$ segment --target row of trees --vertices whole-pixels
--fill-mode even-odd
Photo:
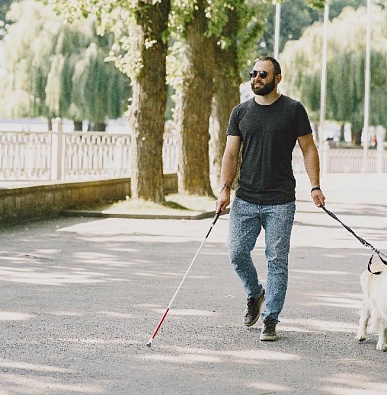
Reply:
[[[264,25],[273,2],[265,0],[135,0],[130,2],[122,0],[79,0],[74,7],[74,1],[46,0],[60,15],[71,21],[91,15],[97,20],[101,32],[113,32],[116,40],[115,62],[132,80],[133,95],[129,113],[129,121],[135,138],[132,149],[132,196],[158,202],[164,201],[162,165],[162,149],[167,92],[166,87],[168,50],[169,81],[176,93],[175,118],[180,139],[180,162],[178,172],[179,194],[213,195],[209,175],[209,120],[212,113],[216,130],[211,131],[216,142],[215,167],[219,168],[225,142],[224,134],[231,109],[239,102],[239,90],[241,71],[251,66],[251,59],[257,56],[256,41],[264,29]],[[321,4],[321,0],[304,0],[308,5]]]
[[[0,116],[6,118],[37,117],[46,117],[49,121],[57,117],[73,119],[76,130],[82,130],[83,121],[88,119],[93,130],[105,130],[107,118],[115,119],[121,116],[130,96],[130,82],[128,77],[117,69],[113,63],[104,61],[109,54],[114,41],[112,33],[102,36],[97,34],[94,23],[90,20],[67,25],[48,7],[33,1],[13,2],[11,9],[4,17],[8,22],[2,44],[6,59],[0,81]]]
[[[325,0],[314,4],[314,7],[305,7],[304,0],[281,0],[281,19],[280,23],[281,27],[280,31],[279,52],[282,52],[286,43],[290,40],[298,40],[302,35],[305,28],[310,26],[317,22],[322,22],[323,15],[320,10],[325,4]],[[259,40],[259,46],[262,52],[269,55],[274,53],[274,37],[273,33],[275,28],[275,9],[273,6],[271,12],[266,24],[266,28],[262,36]],[[346,6],[350,6],[355,9],[365,4],[365,0],[330,0],[329,9],[329,19],[331,20],[337,17]]]
[[[328,31],[327,78],[327,90],[326,107],[327,119],[338,121],[343,124],[351,122],[353,143],[360,145],[364,116],[365,64],[366,48],[366,25],[367,11],[365,7],[361,7],[356,10],[352,8],[347,8],[336,18],[330,23]],[[287,42],[280,58],[285,76],[283,86],[286,93],[303,101],[307,107],[312,118],[317,122],[320,109],[322,40],[321,39],[322,25],[318,23],[307,28],[299,40]],[[387,125],[386,97],[387,85],[387,12],[382,6],[374,6],[372,13],[371,56],[371,76],[370,125]]]
[[[133,133],[132,158],[132,197],[160,202],[164,201],[162,165],[162,149],[167,97],[167,86],[174,94],[174,115],[180,139],[179,194],[212,195],[209,173],[209,123],[214,161],[213,166],[218,176],[225,143],[225,131],[231,109],[239,102],[239,87],[252,64],[253,59],[262,54],[270,54],[272,30],[270,22],[274,8],[272,0],[132,0],[44,0],[56,12],[61,20],[68,22],[60,29],[71,30],[76,26],[88,26],[91,18],[101,35],[101,44],[105,51],[100,59],[110,60],[126,77],[132,84],[131,102],[128,113],[129,123]],[[292,38],[298,38],[302,32],[300,26],[321,19],[325,0],[284,0],[282,10],[282,44]],[[316,110],[309,101],[310,93],[301,90],[295,78],[305,72],[309,75],[308,67],[301,67],[297,48],[294,54],[290,49],[279,56],[284,65],[285,79],[289,93],[294,91],[311,109]],[[317,24],[315,41],[302,44],[306,56],[313,53],[312,63],[317,71],[320,67],[322,26]],[[62,59],[63,69],[70,70],[63,85],[47,91],[58,93],[69,88],[76,77],[76,69],[80,74],[91,62],[77,62],[78,67],[73,67],[69,61],[65,67]],[[331,0],[331,11],[335,17],[346,4],[357,6],[361,0]],[[120,87],[107,89],[100,84],[96,84],[104,93],[94,92],[93,97],[100,100],[116,94]],[[312,84],[305,77],[302,86],[316,87],[316,82]],[[74,88],[84,86],[85,77],[76,83]],[[69,35],[67,41],[77,40]],[[85,97],[76,103],[86,102]],[[316,81],[319,77],[316,71]]]

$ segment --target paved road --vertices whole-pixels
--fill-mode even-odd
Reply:
[[[16,226],[1,231],[0,265],[0,323],[1,327],[0,394],[150,394],[178,395],[183,394],[309,394],[366,395],[387,394],[387,354],[376,350],[376,337],[372,336],[363,344],[358,344],[355,339],[361,296],[359,277],[365,268],[371,253],[339,224],[310,202],[308,182],[299,176],[297,210],[290,260],[290,280],[288,296],[278,329],[281,338],[276,343],[262,343],[258,340],[260,323],[248,330],[241,323],[246,299],[238,279],[228,264],[225,242],[227,233],[228,214],[219,218],[178,295],[151,348],[145,346],[208,230],[212,220],[158,220],[62,218]],[[387,252],[387,176],[326,175],[322,184],[327,197],[327,206],[360,235],[382,251]],[[266,276],[263,243],[259,239],[254,255],[262,278]]]

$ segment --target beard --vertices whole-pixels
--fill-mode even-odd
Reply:
[[[251,88],[255,95],[264,96],[272,92],[275,88],[275,80],[274,78],[269,82],[265,83],[262,87],[258,88],[254,87],[254,80],[251,84]]]

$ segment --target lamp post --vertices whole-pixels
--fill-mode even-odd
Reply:
[[[279,0],[276,1],[275,18],[275,26],[274,45],[274,58],[278,60],[279,52],[280,31],[280,27],[281,9],[281,4]]]
[[[327,165],[325,161],[323,153],[324,141],[324,126],[326,114],[326,100],[327,78],[327,42],[328,36],[329,14],[329,0],[326,0],[325,3],[324,14],[323,37],[322,62],[321,78],[320,101],[320,108],[319,131],[318,137],[319,143],[319,154],[320,158],[321,166],[323,170],[322,173],[324,173]]]
[[[365,90],[364,113],[363,138],[363,173],[366,174],[368,169],[368,137],[370,102],[370,81],[371,51],[371,14],[372,0],[367,0],[367,18],[366,41],[366,51],[365,74]]]

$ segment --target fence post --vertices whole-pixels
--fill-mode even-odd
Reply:
[[[63,122],[61,118],[56,118],[53,123],[52,126],[51,153],[51,180],[57,181],[62,179],[63,173]]]

